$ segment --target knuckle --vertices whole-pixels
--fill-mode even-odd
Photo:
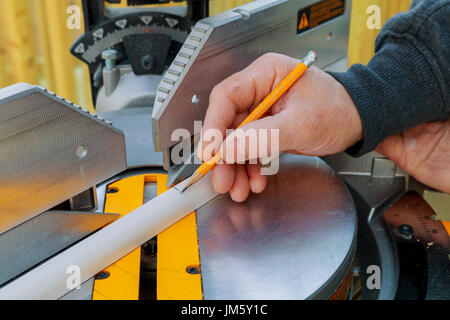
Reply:
[[[241,87],[240,80],[236,77],[231,76],[215,86],[211,92],[211,97],[213,98],[230,97],[236,95],[236,91],[240,90]]]
[[[223,91],[222,84],[217,84],[212,90],[210,96],[210,100],[213,100],[217,98],[221,95]]]
[[[264,54],[257,59],[258,63],[268,64],[272,64],[276,67],[277,67],[281,64],[282,65],[289,65],[293,63],[293,60],[296,64],[295,59],[294,59],[285,55],[277,53],[271,52]]]
[[[257,60],[259,60],[263,62],[270,62],[278,60],[279,59],[283,56],[281,55],[273,52],[269,52],[264,54]]]
[[[240,78],[236,77],[230,77],[224,84],[224,91],[229,95],[233,94],[238,90],[240,90],[242,86]]]
[[[232,76],[215,87],[214,97],[219,99],[224,98],[228,99],[236,103],[238,103],[242,97],[246,97],[247,93],[243,88],[242,77],[238,76]]]

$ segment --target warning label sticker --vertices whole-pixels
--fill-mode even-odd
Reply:
[[[306,8],[299,10],[298,15],[297,34],[303,33],[320,25],[330,20],[340,16],[344,14],[345,6],[345,0],[325,0]]]

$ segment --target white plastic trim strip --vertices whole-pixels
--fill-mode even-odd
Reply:
[[[115,222],[42,264],[0,289],[0,300],[31,300],[58,299],[72,290],[66,285],[72,274],[68,272],[71,266],[78,266],[81,271],[81,283],[85,282],[121,258],[201,206],[214,198],[218,195],[212,187],[210,175],[208,175],[181,194],[175,187],[171,189]],[[183,182],[176,187],[181,188],[185,182]]]

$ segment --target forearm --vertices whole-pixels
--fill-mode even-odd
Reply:
[[[363,125],[364,139],[359,143],[348,150],[350,154],[358,156],[373,150],[387,137],[404,131],[421,123],[442,120],[450,117],[449,81],[450,51],[450,1],[444,0],[437,1],[425,1],[413,10],[394,18],[386,24],[379,36],[376,46],[376,54],[367,66],[355,65],[345,73],[330,73],[346,88],[359,112]]]

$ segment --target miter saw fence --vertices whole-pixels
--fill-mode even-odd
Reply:
[[[40,87],[21,83],[0,90],[0,145],[1,149],[0,168],[0,285],[115,219],[116,215],[96,213],[96,196],[95,185],[126,169],[124,135],[107,121]]]

